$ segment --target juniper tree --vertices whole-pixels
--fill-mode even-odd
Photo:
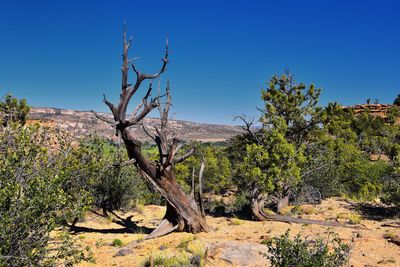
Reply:
[[[250,186],[251,204],[253,212],[256,217],[261,213],[266,200],[272,198],[276,200],[278,213],[288,202],[288,198],[292,190],[301,181],[301,166],[306,162],[306,149],[313,132],[317,129],[321,114],[321,110],[317,105],[321,90],[312,85],[296,84],[291,74],[287,72],[281,76],[275,76],[271,79],[267,88],[261,91],[261,97],[264,102],[264,108],[260,109],[261,113],[260,122],[262,127],[256,131],[251,131],[252,122],[247,121],[245,117],[239,117],[246,123],[247,137],[245,155],[238,169],[237,181],[241,184]]]

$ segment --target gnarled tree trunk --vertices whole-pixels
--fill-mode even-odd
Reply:
[[[278,214],[282,214],[283,209],[287,208],[289,204],[289,196],[285,195],[287,196],[284,196],[280,198],[279,199],[277,203],[277,212]]]
[[[251,199],[251,203],[250,203],[253,216],[258,220],[262,221],[265,220],[266,216],[265,211],[264,213],[265,201],[267,196],[260,193],[259,189],[256,187],[254,187],[252,191]]]
[[[128,59],[128,51],[130,47],[132,39],[126,40],[126,30],[124,30],[124,43],[122,73],[122,86],[119,103],[116,107],[104,97],[104,101],[110,109],[114,117],[113,121],[94,112],[95,116],[100,119],[109,123],[115,127],[117,135],[120,135],[125,145],[130,160],[126,163],[122,163],[121,166],[128,164],[134,164],[138,169],[141,175],[151,183],[158,192],[160,192],[167,202],[167,211],[161,223],[151,234],[146,237],[147,239],[156,237],[167,234],[173,231],[185,231],[195,233],[205,231],[209,228],[195,200],[185,194],[177,182],[173,172],[173,166],[178,163],[182,162],[193,154],[194,149],[189,150],[188,152],[178,157],[179,151],[183,145],[178,139],[174,138],[170,139],[168,131],[168,115],[171,104],[171,97],[169,91],[169,81],[168,83],[166,93],[160,96],[160,89],[156,97],[151,98],[152,88],[152,80],[157,78],[166,70],[166,66],[168,62],[168,39],[167,41],[165,57],[162,60],[163,64],[159,72],[152,75],[142,73],[136,69],[133,60]],[[159,153],[159,158],[156,162],[151,161],[144,156],[141,149],[141,143],[128,129],[132,126],[142,126],[146,134],[151,137],[157,145]],[[149,87],[141,102],[135,109],[128,119],[126,114],[128,105],[131,99],[145,80],[150,80]],[[155,133],[151,133],[146,127],[142,121],[154,108],[158,108],[160,115],[160,127],[155,127]],[[134,85],[128,83],[128,72],[131,68],[136,75],[136,81]],[[162,105],[160,99],[166,96],[166,103]]]
[[[252,192],[251,201],[251,207],[252,213],[256,220],[263,221],[275,221],[289,223],[308,224],[312,224],[331,227],[341,227],[356,228],[360,227],[348,225],[335,222],[322,221],[318,220],[306,219],[293,217],[277,214],[267,214],[264,212],[265,204],[267,197],[266,195],[261,194],[257,187],[255,187]]]

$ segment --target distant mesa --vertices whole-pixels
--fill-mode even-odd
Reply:
[[[115,135],[115,130],[106,123],[98,119],[90,111],[79,111],[66,109],[43,107],[32,107],[30,113],[28,123],[38,123],[49,126],[54,126],[79,136],[95,133],[108,139],[115,141],[119,139]],[[188,141],[215,142],[225,141],[237,134],[243,133],[242,127],[238,126],[198,123],[180,120],[170,120],[169,124],[172,132],[175,132],[178,138]],[[140,141],[150,141],[150,139],[138,125],[131,128]],[[144,121],[151,132],[155,125],[159,125],[159,118],[145,118]],[[106,117],[112,118],[111,113],[98,113]]]
[[[345,107],[353,109],[354,114],[360,114],[366,112],[367,112],[371,115],[376,117],[380,117],[386,120],[387,118],[387,113],[391,107],[396,107],[396,105],[384,104],[357,104],[357,105]],[[396,121],[396,124],[400,124],[400,117],[398,117]]]

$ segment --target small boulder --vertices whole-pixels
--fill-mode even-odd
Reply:
[[[125,256],[133,253],[133,250],[128,248],[123,248],[119,250],[114,256],[115,257],[121,256]]]
[[[190,266],[196,267],[200,267],[201,265],[201,257],[198,255],[194,255],[196,256],[192,256],[190,260]]]
[[[268,261],[265,256],[268,252],[267,246],[257,243],[251,242],[229,241],[221,241],[223,242],[209,243],[207,244],[208,254],[209,257],[215,259],[221,259],[230,264],[234,266],[253,266],[255,267],[268,265]]]

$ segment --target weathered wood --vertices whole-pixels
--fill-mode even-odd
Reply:
[[[204,218],[205,216],[204,204],[203,199],[203,193],[204,177],[205,161],[203,158],[199,172],[199,187],[198,198],[199,208],[201,212],[202,217]]]
[[[387,239],[387,241],[391,243],[396,244],[398,246],[400,246],[400,237],[398,236],[394,236]]]
[[[277,212],[278,214],[282,214],[282,211],[286,208],[288,207],[289,203],[289,196],[285,196],[283,197],[278,200],[277,207]]]
[[[311,224],[324,226],[331,227],[335,227],[358,228],[366,228],[361,226],[344,224],[336,222],[330,222],[326,221],[318,220],[307,219],[294,217],[278,214],[267,214],[264,212],[265,196],[260,195],[256,192],[253,192],[253,197],[251,201],[251,208],[253,215],[257,220],[264,221],[275,221],[288,223],[305,224]]]

